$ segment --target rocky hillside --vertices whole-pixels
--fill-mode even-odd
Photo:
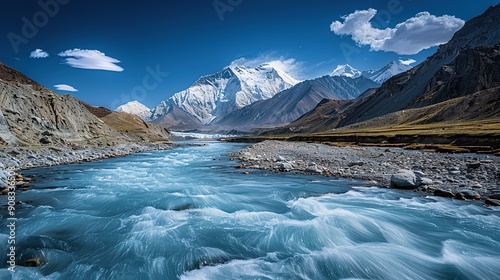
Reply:
[[[138,115],[122,112],[115,112],[103,107],[95,107],[82,102],[83,105],[91,112],[107,125],[112,128],[120,132],[121,136],[124,138],[134,142],[140,142],[145,141],[149,142],[154,141],[163,141],[171,137],[170,132],[165,128],[155,124],[145,122]]]
[[[361,127],[365,128],[401,124],[413,124],[478,120],[497,118],[496,109],[492,109],[491,104],[496,104],[500,91],[500,5],[488,9],[485,13],[467,22],[462,29],[458,31],[449,42],[443,45],[431,56],[417,66],[386,81],[375,91],[339,109],[337,104],[323,104],[322,108],[316,108],[316,112],[309,113],[308,123],[300,122],[293,123],[277,131],[317,132],[326,131],[342,127]]]
[[[457,31],[451,40],[439,48],[436,53],[414,68],[388,80],[364,103],[358,105],[340,122],[340,126],[348,125],[402,110],[427,106],[451,99],[468,95],[487,89],[500,86],[500,5],[488,9],[485,13],[467,22],[461,30]]]
[[[116,142],[124,142],[134,138],[134,136],[124,134],[109,126],[93,114],[77,99],[70,95],[60,95],[44,87],[17,71],[0,62],[0,142],[4,144],[21,145],[44,145],[49,144],[64,145],[80,143],[100,145],[107,144],[111,145]]]

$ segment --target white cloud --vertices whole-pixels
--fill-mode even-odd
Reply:
[[[259,55],[257,58],[249,59],[242,57],[231,62],[230,67],[244,66],[247,67],[257,67],[262,64],[266,63],[279,70],[283,71],[292,77],[296,79],[301,78],[302,63],[297,61],[293,58],[289,58],[287,59],[281,56],[279,57],[274,57],[271,55]]]
[[[50,55],[49,54],[41,49],[36,49],[36,50],[31,52],[30,54],[30,58],[46,58]]]
[[[72,50],[67,50],[58,54],[59,56],[64,57],[68,57],[65,59],[65,63],[73,67],[77,68],[99,70],[115,71],[120,72],[124,70],[123,68],[117,65],[120,61],[114,58],[107,56],[103,53],[97,50],[84,50],[76,48]]]
[[[378,10],[372,9],[357,11],[342,17],[343,22],[337,21],[332,22],[330,26],[331,31],[338,35],[350,35],[355,42],[360,45],[369,45],[372,51],[392,51],[402,55],[415,54],[425,49],[445,43],[453,36],[453,34],[463,26],[465,22],[460,19],[450,15],[436,16],[426,12],[421,12],[405,21],[398,24],[393,28],[378,29],[373,27],[370,21],[376,14]]]
[[[58,90],[63,91],[75,92],[78,92],[78,90],[71,86],[66,84],[58,84],[56,85],[53,86]]]
[[[409,58],[411,59],[404,60],[400,59],[399,61],[403,64],[406,65],[410,65],[416,62],[416,60]]]

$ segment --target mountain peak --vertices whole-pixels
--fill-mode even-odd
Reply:
[[[162,122],[160,120],[172,112],[173,108],[178,108],[177,112],[183,111],[184,116],[191,116],[203,125],[211,123],[216,118],[223,117],[231,112],[253,103],[257,101],[269,99],[278,93],[293,86],[299,82],[278,66],[271,62],[261,64],[256,67],[251,67],[243,65],[231,65],[216,73],[204,76],[198,79],[192,86],[187,89],[172,95],[169,99],[152,110],[152,115],[156,122]]]
[[[348,64],[344,64],[346,65],[338,65],[335,69],[330,75],[333,76],[343,76],[351,78],[356,78],[360,76],[361,76],[361,71],[358,70]]]
[[[151,109],[146,106],[138,101],[134,100],[127,103],[117,107],[115,110],[117,112],[124,112],[137,115],[141,118],[146,120],[150,118],[151,116]]]
[[[377,70],[371,70],[363,71],[362,74],[363,76],[376,82],[381,84],[390,78],[396,75],[409,70],[414,67],[411,65],[417,62],[413,59],[408,59],[404,60],[399,58],[398,60],[394,60],[390,62],[385,66]]]

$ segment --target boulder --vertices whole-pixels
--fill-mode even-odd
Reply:
[[[395,188],[410,189],[415,189],[419,186],[421,182],[417,178],[416,174],[412,171],[410,170],[402,169],[397,172],[397,173],[392,175],[391,178],[390,183],[391,181],[391,187]]]
[[[282,170],[288,171],[293,169],[293,168],[292,164],[291,164],[287,162],[283,162],[279,164],[279,169]]]
[[[480,194],[476,192],[471,190],[460,190],[455,194],[455,198],[464,200],[467,199],[481,199]]]
[[[488,198],[490,199],[486,199],[485,202],[486,205],[495,206],[500,206],[500,200],[496,199]]]
[[[287,160],[282,156],[280,154],[277,158],[277,161],[284,162]]]
[[[455,196],[455,195],[451,190],[447,190],[437,189],[435,190],[434,190],[433,194],[436,196],[442,197],[446,197],[451,198]]]

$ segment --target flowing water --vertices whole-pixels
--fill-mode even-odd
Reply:
[[[35,268],[17,266],[13,274],[6,269],[8,236],[3,229],[0,235],[2,269],[0,279],[292,279],[500,279],[500,209],[483,207],[479,202],[466,202],[434,197],[424,197],[414,193],[363,186],[363,182],[251,170],[246,176],[224,154],[244,148],[241,144],[209,142],[206,146],[186,146],[167,151],[142,153],[126,157],[94,162],[30,170],[24,174],[36,178],[32,190],[18,194],[17,200],[32,200],[32,205],[20,205],[17,210],[16,247],[18,261],[38,256],[44,260],[42,266]],[[7,211],[3,205],[1,209],[4,219]],[[6,229],[6,220],[2,219],[1,228]]]

